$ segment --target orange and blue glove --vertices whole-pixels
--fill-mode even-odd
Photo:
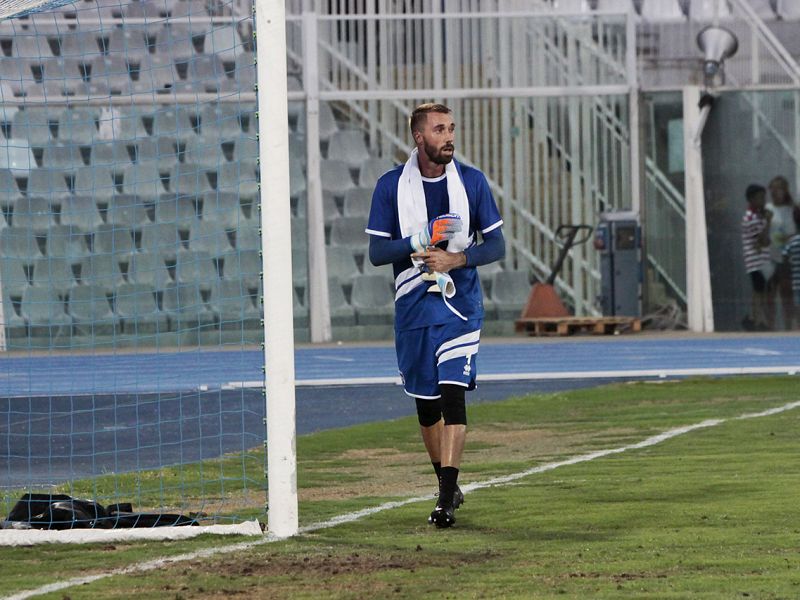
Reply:
[[[461,217],[457,214],[450,213],[438,216],[431,220],[424,230],[410,237],[412,247],[415,252],[424,252],[427,247],[431,246],[435,246],[440,243],[452,239],[456,234],[462,230],[462,224]]]

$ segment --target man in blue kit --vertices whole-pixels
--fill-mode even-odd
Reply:
[[[442,529],[455,524],[454,510],[464,501],[457,480],[466,437],[465,391],[475,389],[476,364],[483,314],[482,294],[476,267],[502,259],[506,249],[501,229],[502,220],[483,172],[454,160],[455,125],[449,108],[441,104],[427,103],[415,108],[409,120],[415,147],[408,161],[383,175],[376,184],[366,233],[370,235],[369,258],[374,266],[392,264],[395,278],[395,339],[398,362],[406,394],[415,398],[423,441],[439,480],[439,497],[429,521]],[[476,243],[479,232],[483,239],[483,244]]]

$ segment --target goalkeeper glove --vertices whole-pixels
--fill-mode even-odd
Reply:
[[[451,239],[462,230],[462,224],[461,217],[457,214],[450,213],[439,216],[431,220],[424,230],[410,237],[412,247],[415,252],[424,252],[427,246],[435,246],[440,243]]]

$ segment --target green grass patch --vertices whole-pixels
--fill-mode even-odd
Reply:
[[[800,410],[752,420],[733,420],[649,447],[545,472],[508,485],[469,493],[453,530],[437,531],[425,523],[431,502],[408,505],[356,522],[228,556],[206,559],[140,575],[112,578],[55,594],[51,598],[208,598],[228,596],[263,598],[334,598],[395,597],[611,598],[628,597],[677,598],[800,598],[800,527],[796,499],[800,493],[800,464],[794,459],[800,451]],[[622,384],[561,394],[520,398],[470,407],[470,432],[462,473],[463,482],[487,479],[592,450],[626,445],[673,427],[763,410],[796,400],[796,378],[740,378],[657,384]],[[397,498],[434,491],[415,419],[409,418],[298,437],[301,521],[306,524]],[[9,593],[74,575],[240,540],[205,538],[181,543],[128,544],[0,550],[5,577],[0,582],[0,593]]]

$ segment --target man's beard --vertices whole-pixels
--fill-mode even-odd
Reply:
[[[436,164],[445,165],[451,162],[454,154],[445,155],[442,151],[446,149],[454,149],[453,145],[447,145],[439,149],[432,145],[425,143],[424,146],[424,150],[429,160]]]

